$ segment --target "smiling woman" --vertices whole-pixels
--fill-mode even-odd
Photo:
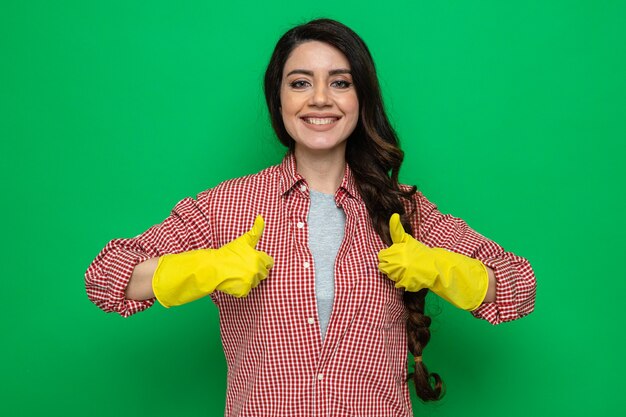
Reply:
[[[179,202],[166,220],[133,239],[116,239],[108,243],[86,271],[86,289],[91,300],[106,311],[114,311],[126,317],[152,306],[156,299],[166,308],[210,296],[220,310],[221,332],[228,368],[226,415],[249,416],[268,415],[291,416],[314,415],[412,416],[407,380],[412,379],[418,396],[424,401],[440,399],[443,393],[441,378],[427,369],[421,355],[430,338],[430,319],[424,315],[425,296],[429,289],[456,306],[494,324],[528,315],[534,307],[535,279],[529,263],[470,229],[464,221],[442,213],[415,188],[397,182],[403,155],[395,132],[386,115],[372,57],[362,39],[348,27],[334,20],[318,19],[287,31],[277,43],[265,73],[264,88],[271,121],[278,138],[288,149],[283,162],[253,175],[231,180]],[[415,372],[408,374],[407,347],[415,358]]]
[[[303,161],[317,154],[329,160],[334,165],[345,158],[346,141],[357,125],[359,110],[358,98],[353,83],[348,60],[340,51],[326,43],[313,41],[303,43],[294,49],[284,65],[280,96],[282,120],[289,135],[296,143],[295,149],[297,161]],[[336,188],[341,172],[337,172],[337,184],[330,184],[327,189],[319,190],[333,192]],[[337,166],[342,169],[342,163]]]

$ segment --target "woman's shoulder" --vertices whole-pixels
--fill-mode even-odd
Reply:
[[[245,231],[241,227],[251,226],[256,216],[260,214],[266,216],[272,211],[279,194],[280,174],[275,166],[271,166],[256,173],[226,180],[198,195],[197,205],[207,221],[211,224],[212,234],[218,243],[222,244]],[[219,240],[220,235],[223,239]]]
[[[198,199],[211,199],[219,196],[223,197],[236,196],[239,198],[246,195],[255,195],[251,193],[262,188],[270,192],[272,187],[276,186],[279,182],[278,178],[280,174],[278,165],[273,165],[258,172],[226,180],[213,187],[203,191],[198,194]]]
[[[410,198],[404,200],[405,211],[411,214],[412,222],[414,222],[417,228],[417,224],[421,225],[424,220],[433,213],[437,213],[437,205],[430,201],[423,193],[423,192],[412,185],[399,184],[401,191],[407,193],[412,192]]]
[[[400,190],[404,193],[411,193],[410,202],[419,204],[424,203],[428,204],[432,204],[425,196],[420,189],[413,185],[403,184],[399,184]]]

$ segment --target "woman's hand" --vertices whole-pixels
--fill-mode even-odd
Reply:
[[[202,249],[176,254],[170,254],[161,256],[152,281],[153,291],[158,301],[166,307],[184,304],[205,296],[212,293],[216,289],[237,297],[244,297],[268,275],[269,270],[273,265],[273,259],[265,253],[255,249],[264,228],[264,222],[262,216],[257,216],[252,229],[248,232],[218,249]]]
[[[431,248],[421,243],[405,232],[398,214],[393,214],[390,219],[390,233],[393,245],[379,252],[379,270],[395,282],[397,288],[404,288],[408,291],[416,292],[426,287],[454,305],[465,310],[474,310],[484,301],[489,284],[489,276],[486,267],[478,260],[440,248]]]

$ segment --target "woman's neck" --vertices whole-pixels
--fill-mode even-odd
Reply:
[[[343,180],[346,165],[345,156],[345,152],[322,153],[302,152],[296,147],[295,152],[297,171],[307,182],[310,188],[316,191],[328,194],[334,194]]]

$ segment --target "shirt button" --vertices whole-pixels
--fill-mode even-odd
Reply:
[[[317,379],[321,381],[323,378],[323,374],[319,373],[321,374],[318,374]]]
[[[297,228],[302,229],[304,227],[304,223],[302,222],[298,222],[297,224]]]
[[[303,264],[303,266],[305,269],[309,268],[310,265],[308,261],[307,263],[306,260]]]
[[[308,189],[307,188],[305,185],[301,185],[300,188],[301,191],[304,192]]]
[[[309,317],[307,321],[308,321],[309,324],[314,324],[315,320],[313,317]]]

